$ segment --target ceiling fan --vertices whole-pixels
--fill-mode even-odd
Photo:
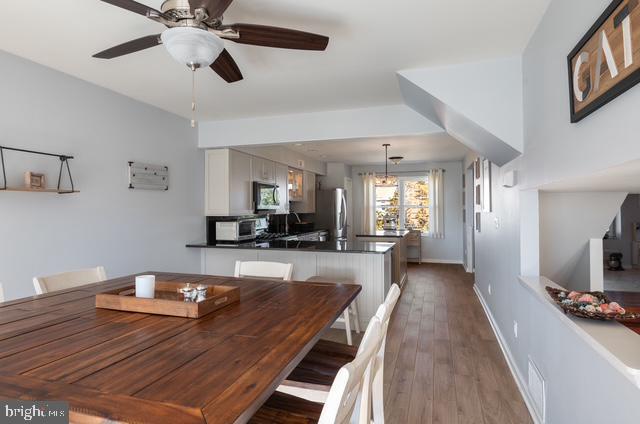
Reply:
[[[132,0],[100,0],[106,3],[134,12],[169,27],[161,33],[138,38],[97,53],[93,57],[103,59],[111,59],[163,44],[174,59],[186,65],[194,72],[200,68],[209,67],[227,82],[232,83],[243,79],[242,73],[233,58],[225,48],[223,40],[227,40],[241,44],[290,49],[323,51],[327,48],[329,37],[290,29],[269,26],[243,23],[227,24],[223,23],[223,14],[234,0],[165,0],[160,11]],[[191,107],[195,112],[195,100]]]

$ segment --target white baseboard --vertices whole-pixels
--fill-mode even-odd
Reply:
[[[463,261],[461,260],[456,260],[436,259],[430,259],[426,258],[428,259],[422,259],[422,262],[425,263],[446,264],[450,264],[463,265]]]
[[[527,389],[527,383],[517,367],[508,345],[505,340],[482,294],[477,285],[474,284],[474,290],[483,308],[495,335],[512,374],[514,378],[531,416],[535,424],[543,424],[543,423],[533,405],[533,401],[531,398]]]

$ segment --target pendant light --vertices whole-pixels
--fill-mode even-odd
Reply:
[[[388,157],[388,149],[391,145],[387,143],[386,143],[382,145],[385,149],[385,173],[384,184],[387,184],[388,180],[388,161],[391,160],[395,165],[399,165],[399,163],[405,158],[401,156],[396,156]]]
[[[399,156],[392,156],[394,157],[389,157],[389,160],[395,165],[399,165],[400,163],[404,158],[405,157]]]
[[[392,146],[386,142],[383,146],[385,149],[385,177],[383,183],[386,184],[387,184],[388,180],[388,159],[389,161],[388,154],[388,147]]]

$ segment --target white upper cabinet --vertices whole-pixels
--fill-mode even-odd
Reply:
[[[290,181],[290,173],[287,165],[274,162],[230,149],[206,150],[205,157],[205,215],[210,216],[235,216],[252,215],[255,211],[252,192],[254,181],[277,185],[280,202],[276,214],[286,214],[290,212],[290,201],[294,200],[290,195],[289,185]],[[299,213],[315,213],[316,208],[315,200],[316,175],[310,172],[297,171],[300,175],[300,198],[293,205],[292,210]]]
[[[205,215],[210,216],[246,215],[254,213],[252,197],[252,156],[230,149],[206,150],[205,169]]]
[[[303,182],[302,186],[303,190],[303,197],[301,201],[296,201],[291,204],[291,211],[298,213],[316,213],[316,175],[307,171],[303,171]]]
[[[276,184],[278,186],[278,190],[280,205],[276,212],[278,214],[289,214],[289,201],[288,178],[288,166],[281,164],[275,164],[275,168]]]
[[[256,181],[272,184],[275,184],[276,180],[276,174],[275,169],[276,167],[276,163],[268,160],[256,157],[252,157],[252,166],[253,180]]]

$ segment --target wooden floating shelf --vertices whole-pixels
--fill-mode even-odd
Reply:
[[[78,193],[81,192],[76,190],[72,191],[60,190],[53,188],[43,189],[39,189],[24,187],[8,187],[5,189],[0,189],[0,191],[21,192],[33,192],[46,193],[69,194]]]

